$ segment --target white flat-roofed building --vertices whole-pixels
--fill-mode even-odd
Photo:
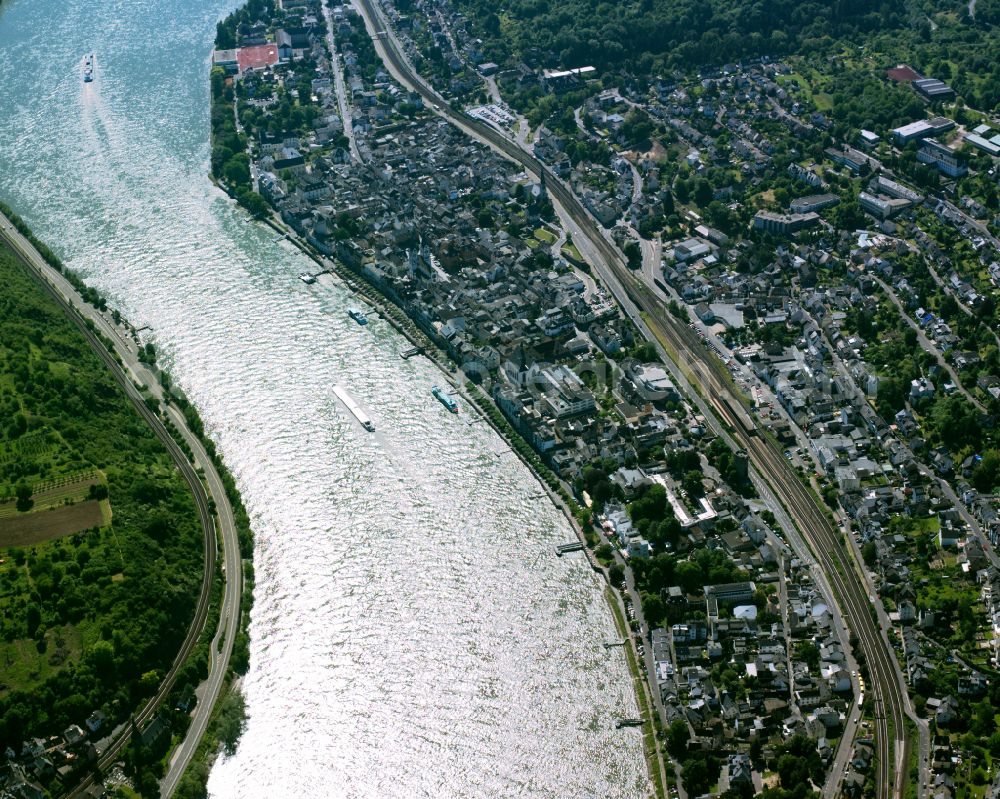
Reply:
[[[596,68],[592,66],[586,66],[567,70],[543,70],[543,78],[550,80],[557,80],[573,76],[588,76],[596,73]]]
[[[944,117],[936,117],[929,120],[918,120],[893,130],[893,137],[897,144],[905,144],[910,141],[930,137],[934,137],[953,129],[955,125],[954,121]]]
[[[696,260],[712,253],[712,246],[703,240],[696,238],[690,238],[674,246],[674,256],[677,261],[685,262],[691,260]]]
[[[892,131],[893,137],[898,144],[905,144],[912,140],[923,138],[932,134],[932,128],[926,120],[919,120],[897,128]]]
[[[881,137],[877,134],[869,130],[861,129],[859,136],[859,140],[862,145],[868,148],[874,147],[881,141]]]
[[[580,85],[586,80],[596,76],[596,68],[592,66],[586,66],[567,70],[544,70],[540,82],[544,90],[559,93]]]
[[[675,386],[665,370],[655,364],[643,364],[632,367],[631,376],[638,392],[646,399],[653,402],[668,399],[677,399],[679,396]]]
[[[994,157],[1000,156],[1000,143],[996,143],[983,137],[984,136],[974,133],[964,135],[964,141]],[[999,136],[994,138],[1000,138]]]
[[[789,207],[792,212],[798,214],[803,214],[817,211],[835,205],[840,202],[837,195],[827,193],[825,194],[811,195],[798,198],[792,201]]]

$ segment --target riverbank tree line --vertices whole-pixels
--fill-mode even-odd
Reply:
[[[212,137],[211,164],[212,176],[242,205],[258,218],[266,217],[270,206],[263,197],[253,190],[246,136],[237,130],[234,114],[234,87],[221,68],[215,67],[211,73],[211,125]]]

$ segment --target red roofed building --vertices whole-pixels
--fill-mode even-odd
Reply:
[[[279,60],[277,44],[272,43],[241,48],[238,52],[238,63],[240,74],[249,69],[259,69],[276,64]]]
[[[901,83],[908,83],[921,78],[920,74],[915,71],[906,64],[901,64],[887,71],[887,76],[894,81]]]

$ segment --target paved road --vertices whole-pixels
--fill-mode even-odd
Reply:
[[[646,690],[649,698],[646,708],[640,707],[640,712],[644,715],[651,710],[657,714],[662,723],[666,718],[659,692],[652,652],[650,628],[644,617],[639,593],[636,587],[632,571],[618,549],[614,548],[614,559],[624,567],[627,593],[632,611],[632,616],[628,614],[620,591],[612,591],[613,601],[617,602],[628,629],[630,618],[637,622],[639,639],[644,642],[644,652],[641,657],[634,645],[633,633],[627,629],[629,640],[627,646],[632,647],[637,662],[652,678],[647,680]],[[666,787],[667,781],[665,757],[657,757],[657,767],[660,772],[660,778]],[[675,762],[675,775],[679,793],[683,792],[678,773]]]
[[[484,76],[483,79],[490,101],[497,104],[502,104],[503,100],[494,76]]]
[[[894,290],[882,278],[874,277],[876,281],[881,287],[898,311],[901,317],[916,333],[918,342],[923,349],[935,357],[939,366],[951,377],[953,383],[967,400],[982,413],[987,412],[984,406],[966,390],[960,378],[951,365],[947,363],[943,354],[935,343],[925,335],[924,330],[911,318]]]
[[[140,726],[151,719],[172,687],[179,667],[183,664],[201,633],[207,620],[216,556],[216,527],[202,480],[158,417],[147,406],[137,384],[162,401],[163,393],[158,381],[137,356],[137,347],[120,326],[85,301],[64,276],[47,264],[31,243],[17,231],[7,218],[0,213],[0,234],[31,268],[33,275],[81,328],[99,356],[109,367],[137,409],[167,448],[192,490],[205,533],[206,562],[199,602],[192,625],[177,657],[154,697],[135,716]],[[239,608],[242,591],[242,564],[232,509],[217,470],[177,409],[168,407],[171,421],[191,448],[205,480],[218,516],[218,527],[223,539],[223,569],[226,575],[223,605],[219,630],[213,643],[209,679],[201,689],[201,697],[189,731],[200,738],[219,693],[239,624]],[[117,759],[130,736],[123,734],[102,753],[99,763],[105,768]],[[85,326],[84,320],[91,322],[104,337],[112,342],[121,364],[113,358],[101,340]],[[66,796],[75,796],[91,784],[89,778]],[[224,628],[225,634],[222,650],[218,651],[217,641]],[[184,765],[191,759],[188,753]]]
[[[642,198],[644,182],[641,174],[636,166],[631,160],[625,159],[631,173],[633,182],[631,197],[631,202],[633,205],[639,202]]]
[[[349,150],[354,161],[361,164],[362,160],[354,135],[350,101],[347,94],[341,61],[336,45],[332,15],[329,2],[324,0],[323,9],[327,26],[327,38],[331,56],[331,65],[334,75],[334,86],[345,135],[349,143]]]
[[[191,448],[196,462],[201,468],[210,493],[216,505],[218,524],[223,544],[223,568],[225,585],[218,627],[210,645],[208,678],[197,690],[198,702],[186,736],[174,752],[168,770],[161,783],[161,799],[172,796],[183,774],[190,763],[206,730],[213,710],[221,694],[240,624],[243,583],[243,570],[237,530],[233,511],[220,476],[202,444],[189,430],[179,410],[171,405],[167,410],[172,421]]]

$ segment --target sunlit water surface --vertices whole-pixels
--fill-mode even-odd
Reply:
[[[209,790],[214,797],[641,797],[649,790],[637,730],[614,730],[614,719],[636,711],[622,652],[601,646],[615,631],[598,582],[578,555],[557,559],[552,547],[573,537],[566,522],[541,495],[538,484],[487,426],[451,416],[429,394],[441,375],[423,359],[400,360],[405,342],[378,318],[362,329],[345,315],[352,297],[327,277],[311,288],[296,278],[310,263],[246,218],[208,183],[207,71],[215,23],[234,3],[210,0],[80,2],[76,0],[8,0],[0,14],[0,195],[75,269],[111,298],[137,326],[150,325],[164,362],[199,409],[240,485],[256,536],[256,590],[251,631],[251,666],[244,683],[249,723],[236,753],[213,767]],[[330,392],[340,382],[369,410],[379,428],[375,435],[364,433]],[[81,58],[96,53],[96,82],[81,81]]]

